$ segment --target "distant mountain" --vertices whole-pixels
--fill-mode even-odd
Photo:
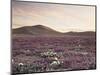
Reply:
[[[42,25],[36,25],[34,26],[26,26],[19,28],[13,29],[13,34],[23,34],[36,35],[60,35],[61,33],[50,28]]]
[[[68,32],[63,34],[68,35],[79,36],[95,36],[97,34],[95,32],[91,31],[87,31],[83,32]]]
[[[92,31],[80,32],[70,32],[62,33],[57,31],[45,26],[41,25],[36,25],[34,26],[26,26],[19,28],[13,29],[12,32],[13,30],[13,34],[17,34],[20,35],[18,34],[31,35],[56,35],[54,36],[58,35],[60,35],[67,36],[65,35],[76,36],[95,36],[96,33]]]

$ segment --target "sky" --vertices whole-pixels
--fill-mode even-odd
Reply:
[[[17,28],[25,26],[34,26],[39,24],[42,25],[49,27],[57,31],[62,32],[77,31],[75,32],[91,31],[95,31],[95,6],[85,6],[73,5],[63,4],[59,4],[43,3],[31,2],[27,2],[13,1],[12,4],[12,28]]]

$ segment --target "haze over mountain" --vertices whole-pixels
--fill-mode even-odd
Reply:
[[[41,25],[36,25],[34,26],[26,26],[14,29],[13,30],[13,34],[18,34],[31,35],[67,35],[80,36],[94,36],[95,34],[96,33],[92,31],[80,32],[70,32],[62,33],[57,31],[45,26]]]

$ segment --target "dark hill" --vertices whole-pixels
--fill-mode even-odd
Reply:
[[[13,34],[23,34],[36,35],[57,35],[61,34],[61,33],[54,30],[48,27],[41,25],[36,25],[34,26],[26,26],[19,28],[13,29]]]

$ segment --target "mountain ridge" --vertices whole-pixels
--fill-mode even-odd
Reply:
[[[57,34],[61,34],[61,32],[59,32],[48,27],[41,25],[37,25],[33,26],[26,26],[19,28],[13,29],[13,34],[24,34],[37,35],[45,35],[50,34],[48,35],[53,34],[51,35]]]
[[[36,35],[87,35],[85,36],[95,35],[95,32],[91,31],[77,32],[69,31],[71,32],[64,32],[66,33],[59,32],[51,28],[41,25],[37,25],[33,26],[26,26],[14,29],[12,31],[13,34],[23,34]]]

